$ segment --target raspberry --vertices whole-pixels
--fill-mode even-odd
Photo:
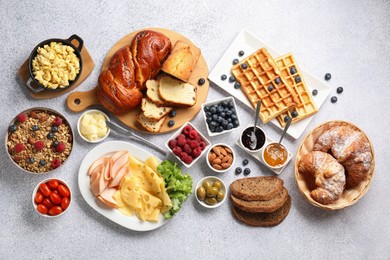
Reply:
[[[206,146],[206,143],[202,141],[199,143],[199,147],[202,149],[200,150],[204,150]]]
[[[192,157],[187,155],[187,156],[182,157],[181,159],[184,163],[189,164],[191,164],[193,160],[193,158]]]
[[[176,139],[178,140],[181,139],[186,139],[186,136],[183,134],[179,134]]]
[[[58,126],[62,124],[62,119],[58,117],[55,117],[55,118],[52,123],[53,125],[58,127]]]
[[[57,153],[58,152],[60,153],[63,152],[65,149],[65,144],[63,143],[59,143],[55,149]]]
[[[192,156],[195,158],[199,157],[201,155],[202,151],[200,147],[195,148],[192,152]]]
[[[60,160],[56,158],[57,159],[54,159],[51,163],[52,168],[54,169],[58,168],[61,164],[61,161]]]
[[[22,113],[17,116],[17,120],[21,123],[25,122],[27,119],[27,115],[23,113]]]
[[[177,145],[177,140],[173,139],[174,140],[170,140],[168,143],[168,146],[172,149],[174,149]]]
[[[25,149],[24,145],[20,143],[19,143],[17,144],[16,144],[14,148],[15,152],[15,153],[19,153]]]
[[[199,136],[197,131],[195,130],[191,130],[189,134],[189,136],[191,139],[195,139],[199,137],[197,136]]]
[[[172,150],[175,155],[179,157],[180,157],[181,153],[182,153],[182,149],[178,146],[177,146],[172,149]]]
[[[177,146],[184,147],[185,144],[186,146],[186,139],[184,138],[178,138],[177,141]]]
[[[185,152],[181,152],[180,157],[179,155],[180,159],[181,159],[188,156],[189,155]]]
[[[186,152],[187,154],[191,154],[192,153],[192,149],[191,149],[190,145],[186,144],[185,146],[184,144],[183,151]]]
[[[182,133],[187,136],[189,135],[190,131],[194,130],[193,129],[190,125],[187,125],[187,126],[183,128]]]
[[[34,144],[34,149],[35,147],[36,151],[41,151],[44,147],[45,145],[43,141],[36,141]]]
[[[198,148],[199,146],[199,142],[196,140],[191,140],[189,144],[192,149]]]

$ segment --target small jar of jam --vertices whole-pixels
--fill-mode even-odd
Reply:
[[[249,152],[256,152],[260,150],[264,145],[266,141],[266,135],[264,131],[260,128],[256,126],[255,137],[255,143],[251,142],[254,140],[250,137],[253,133],[254,127],[252,126],[247,126],[249,127],[245,128],[241,134],[240,138],[240,142],[243,147]]]
[[[263,156],[263,160],[269,167],[277,169],[282,167],[286,164],[288,157],[288,151],[281,143],[278,147],[278,143],[274,142],[267,145],[264,149],[262,154]]]

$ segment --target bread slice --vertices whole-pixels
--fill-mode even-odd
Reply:
[[[231,194],[240,199],[249,201],[254,200],[270,200],[282,189],[283,185],[283,180],[273,176],[264,176],[260,177],[254,177],[239,179],[231,183],[230,188]]]
[[[154,80],[148,80],[146,83],[146,89],[147,87],[146,95],[150,100],[158,106],[165,106],[165,105],[164,101],[160,98],[158,91],[159,85],[158,81]]]
[[[155,121],[157,120],[150,119],[146,117],[145,117],[143,113],[140,113],[136,115],[136,119],[141,125],[143,127],[148,131],[151,132],[159,132],[167,116],[164,117],[159,120]]]
[[[143,98],[142,100],[141,107],[143,114],[146,118],[152,119],[157,121],[164,117],[165,116],[171,111],[173,110],[173,107],[159,107],[147,98]]]
[[[176,79],[169,76],[165,76],[160,79],[159,86],[159,95],[162,100],[166,103],[170,105],[177,106],[183,106],[188,107],[192,106],[196,103],[197,95],[197,91],[196,87],[189,83],[186,83]]]
[[[264,212],[266,213],[273,212],[282,207],[287,200],[289,195],[287,189],[283,187],[280,192],[277,193],[272,199],[268,200],[258,200],[250,201],[242,200],[232,195],[230,197],[231,201],[233,205],[234,206],[244,211],[249,212]]]
[[[237,219],[246,224],[251,226],[262,227],[270,227],[275,226],[281,223],[285,219],[288,214],[291,207],[291,198],[289,195],[288,198],[283,206],[277,210],[273,212],[269,213],[255,213],[247,212],[235,207],[232,207],[233,214]]]

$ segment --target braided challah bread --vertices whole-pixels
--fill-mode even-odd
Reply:
[[[163,63],[170,53],[171,45],[169,38],[162,34],[154,31],[145,30],[138,33],[134,36],[130,45],[126,46],[119,50],[113,55],[111,60],[107,69],[100,74],[99,79],[99,84],[97,90],[98,99],[105,108],[115,114],[119,114],[127,112],[138,105],[141,101],[143,95],[142,91],[147,80],[155,78],[159,72]]]

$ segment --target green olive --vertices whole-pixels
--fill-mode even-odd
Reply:
[[[219,191],[217,195],[217,201],[219,202],[223,200],[225,196],[225,193],[223,191]]]
[[[222,186],[222,183],[221,182],[217,180],[218,181],[216,181],[213,183],[213,187],[219,188],[217,189],[220,190]]]
[[[204,187],[206,191],[213,186],[211,184],[209,181],[204,181],[202,186]]]
[[[206,204],[211,205],[215,205],[217,202],[218,201],[214,198],[206,198],[205,201]]]
[[[219,191],[216,187],[212,187],[206,190],[206,196],[210,198],[215,198],[217,195]]]
[[[206,196],[206,192],[205,188],[201,186],[201,188],[200,186],[197,190],[197,198],[202,201],[204,200]]]

